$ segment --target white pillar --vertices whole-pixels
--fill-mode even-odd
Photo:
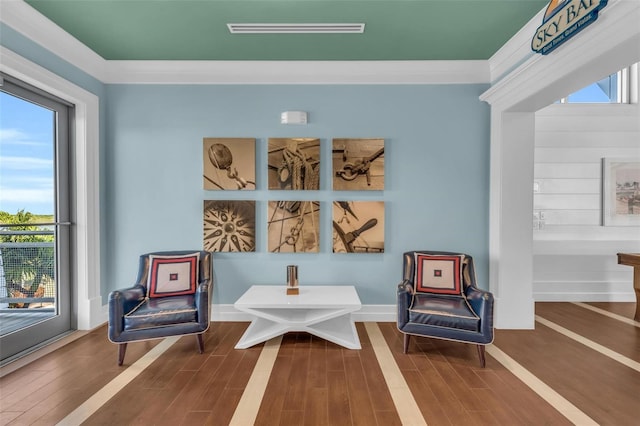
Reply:
[[[491,291],[495,294],[496,301],[494,322],[497,328],[523,329],[534,329],[533,270],[533,236],[532,227],[533,195],[532,191],[534,156],[535,116],[533,112],[503,112],[493,107],[492,112],[491,160],[492,164],[490,209],[491,207],[490,237]]]

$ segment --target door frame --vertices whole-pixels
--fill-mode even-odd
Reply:
[[[72,289],[73,293],[72,324],[78,330],[90,330],[104,323],[107,315],[102,312],[101,281],[100,228],[99,139],[99,98],[94,94],[76,85],[0,45],[0,71],[10,75],[75,105],[72,130],[75,140],[73,151],[70,157],[74,163],[71,190],[76,201],[71,213],[75,226],[71,236],[74,253],[72,264]]]

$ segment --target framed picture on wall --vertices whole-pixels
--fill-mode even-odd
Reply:
[[[256,165],[255,161],[256,151],[255,138],[203,138],[203,189],[208,190],[256,190]]]
[[[316,201],[268,201],[268,222],[267,226],[268,242],[268,251],[274,253],[319,253],[320,241],[319,236],[320,224],[319,219],[320,203]]]
[[[640,158],[603,158],[603,203],[603,226],[640,226]]]
[[[215,252],[255,252],[255,201],[251,200],[205,200],[203,207],[203,242],[204,250]]]
[[[333,138],[332,154],[333,190],[384,190],[384,139],[374,138]]]
[[[333,206],[333,253],[384,253],[384,232],[385,226],[383,201],[334,201]]]
[[[316,138],[269,138],[268,143],[268,188],[279,190],[318,190],[320,186],[320,139]]]

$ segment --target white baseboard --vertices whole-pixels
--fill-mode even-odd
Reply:
[[[535,301],[548,302],[548,301],[587,302],[636,302],[635,295],[632,284],[626,281],[595,281],[591,282],[577,281],[541,281],[533,283],[533,297]]]

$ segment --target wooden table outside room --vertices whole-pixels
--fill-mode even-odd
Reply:
[[[254,319],[236,345],[235,349],[245,349],[288,332],[303,331],[350,349],[362,349],[351,313],[361,308],[361,303],[354,286],[300,286],[298,295],[286,295],[286,286],[253,285],[235,302],[234,307],[238,310],[252,314]]]
[[[636,308],[634,318],[635,321],[640,321],[640,253],[636,254],[630,253],[618,253],[618,264],[626,265],[634,267],[634,274],[633,283],[636,299]]]

